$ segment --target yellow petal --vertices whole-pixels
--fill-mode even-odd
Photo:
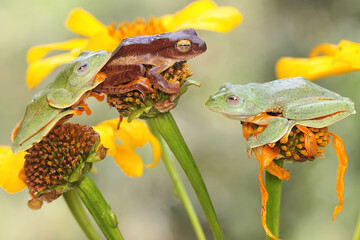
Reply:
[[[70,13],[67,19],[65,24],[68,29],[74,32],[83,36],[90,37],[91,37],[97,34],[102,31],[107,30],[106,26],[104,25],[93,16],[91,14],[80,8],[74,8]]]
[[[45,57],[50,51],[57,50],[71,50],[75,48],[81,48],[83,49],[88,41],[87,39],[74,39],[69,41],[40,45],[36,46],[29,49],[27,55],[27,60],[28,64],[31,64]]]
[[[115,136],[116,126],[113,120],[110,120],[102,122],[96,126],[93,127],[93,128],[100,136],[101,144],[105,145],[103,146],[109,149],[107,154],[111,154],[115,153],[116,149],[116,144],[115,140],[116,140]]]
[[[116,146],[116,151],[113,155],[117,164],[121,167],[125,174],[126,174],[132,177],[139,177],[143,175],[143,169],[144,165],[140,156],[132,149],[128,147],[124,146]]]
[[[292,58],[286,57],[282,58],[277,62],[276,67],[277,78],[303,77],[309,80],[314,80],[319,78],[324,77],[330,76],[338,74],[346,73],[356,70],[348,64],[343,62],[334,62],[333,57],[329,56],[319,56],[321,57],[307,58]]]
[[[23,168],[25,157],[25,152],[21,152],[15,155],[13,154],[10,146],[0,146],[0,186],[4,189],[10,193],[15,193],[20,191],[24,189],[26,185],[23,180],[18,176]]]
[[[232,7],[217,7],[216,4],[211,1],[205,0],[197,1],[189,5],[185,8],[177,13],[173,15],[166,15],[160,18],[163,25],[167,31],[177,31],[182,29],[191,28],[207,30],[215,31],[224,33],[232,30],[236,26],[240,24],[242,17],[240,13],[236,8]]]
[[[337,49],[337,45],[325,43],[323,43],[313,48],[309,55],[310,59],[311,57],[315,57],[320,54],[323,54],[328,56],[332,56],[336,53]]]
[[[97,34],[93,36],[90,38],[89,39],[85,47],[88,50],[93,51],[100,50],[104,50],[110,52],[114,51],[116,47],[121,43],[113,37],[109,35],[108,31],[102,31]]]
[[[137,147],[141,147],[145,145],[149,140],[149,136],[152,135],[147,126],[144,122],[136,120],[134,120],[129,123],[127,121],[123,121],[121,124],[120,129],[117,133],[117,137],[119,137],[123,141],[122,136],[124,136],[124,132],[125,132],[131,136],[132,143],[125,142],[126,145],[133,145]],[[124,140],[126,141],[125,137]],[[127,139],[129,139],[128,136]]]
[[[58,55],[47,58],[34,62],[31,64],[29,66],[26,73],[26,82],[29,88],[31,89],[38,85],[46,76],[58,66],[68,63],[75,59],[78,54],[80,53],[80,49],[75,49],[71,52]]]
[[[360,69],[360,44],[353,42],[345,40],[343,40],[339,43],[338,48],[338,50],[335,56],[334,60],[337,61],[341,61],[346,62],[354,68],[358,70]]]
[[[151,134],[149,138],[149,140],[152,146],[153,150],[153,159],[154,159],[152,164],[149,164],[144,167],[148,168],[152,168],[156,166],[160,160],[161,154],[161,146],[158,140],[155,136]]]

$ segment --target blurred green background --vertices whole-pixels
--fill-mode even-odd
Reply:
[[[204,104],[210,94],[216,91],[223,82],[241,83],[269,81],[275,79],[274,65],[281,56],[305,57],[313,46],[324,42],[337,43],[342,39],[360,42],[360,3],[356,0],[306,0],[217,1],[217,5],[232,5],[243,13],[243,23],[228,35],[198,30],[198,35],[207,42],[208,48],[206,53],[188,62],[195,75],[191,78],[202,82],[201,88],[192,87],[182,98],[177,108],[172,111],[195,158],[206,183],[227,239],[265,239],[260,219],[261,202],[258,178],[258,164],[254,157],[250,160],[245,153],[245,146],[239,122],[227,119],[205,108]],[[180,10],[192,1],[108,1],[82,0],[76,1],[20,0],[16,1],[2,0],[0,11],[1,38],[0,71],[2,75],[0,101],[0,145],[9,145],[11,131],[24,114],[25,107],[31,96],[42,88],[45,83],[30,92],[25,84],[26,52],[33,45],[62,41],[78,37],[64,28],[64,21],[71,9],[79,6],[87,10],[105,24],[127,20],[131,21],[138,17],[160,16]],[[290,169],[291,179],[283,183],[280,234],[280,238],[293,240],[308,239],[351,239],[359,212],[360,152],[358,145],[359,119],[358,115],[349,117],[331,126],[330,130],[339,135],[344,141],[349,159],[349,165],[345,178],[345,201],[343,210],[333,223],[331,219],[334,208],[338,202],[335,189],[336,181],[337,159],[331,144],[325,151],[326,158],[320,158],[313,162],[299,163],[286,163],[285,167]],[[135,179],[125,176],[109,156],[105,161],[95,165],[99,173],[91,175],[111,205],[118,217],[120,229],[126,239],[170,240],[196,239],[181,202],[173,194],[171,181],[163,165],[145,171],[144,177]],[[29,209],[26,204],[30,197],[26,190],[12,195],[0,189],[0,239],[86,239],[61,198],[43,206],[41,210],[35,211]],[[317,80],[318,84],[354,100],[355,104],[360,104],[360,72]],[[88,102],[94,113],[89,117],[75,117],[71,120],[94,126],[105,119],[118,117],[117,111],[89,98]],[[186,183],[209,240],[213,238],[205,217],[188,183]],[[152,161],[149,146],[139,151],[146,161]],[[60,68],[46,79],[46,83],[55,78]]]

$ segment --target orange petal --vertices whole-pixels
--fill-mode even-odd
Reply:
[[[12,151],[10,146],[0,146],[0,186],[4,189],[10,193],[15,193],[23,190],[26,186],[21,175],[25,159],[25,152],[21,152],[14,155]]]
[[[339,163],[338,167],[337,176],[337,185],[336,183],[337,196],[339,200],[339,204],[335,207],[333,215],[332,220],[334,220],[337,214],[341,212],[343,206],[344,196],[344,177],[345,173],[348,163],[348,159],[346,153],[344,144],[340,137],[333,133],[329,132],[330,136],[331,134],[333,138],[333,145],[337,155]]]
[[[103,31],[107,31],[107,27],[104,25],[99,21],[92,15],[86,11],[80,8],[74,8],[70,13],[65,23],[66,27],[70,30],[74,32],[83,36],[90,37],[91,37]]]
[[[266,215],[267,213],[266,206],[268,199],[268,195],[265,185],[263,177],[263,172],[265,164],[264,165],[264,160],[260,155],[259,157],[258,148],[256,148],[255,147],[254,152],[259,162],[260,168],[259,174],[258,178],[260,182],[261,200],[262,203],[261,216],[262,225],[267,235],[276,240],[279,240],[276,236],[272,234],[272,233],[268,227],[266,221]]]
[[[309,157],[312,157],[316,155],[318,148],[317,141],[315,136],[313,132],[309,130],[306,126],[298,125],[295,126],[300,130],[300,131],[304,133],[304,142],[305,148],[307,152]]]
[[[88,40],[86,39],[74,39],[69,41],[53,43],[35,46],[29,49],[27,55],[27,60],[28,64],[31,64],[44,58],[50,51],[57,50],[71,50],[76,48],[80,48],[83,49]]]
[[[58,66],[62,65],[63,64],[69,63],[76,58],[80,52],[80,49],[76,49],[72,51],[73,52],[58,55],[47,58],[34,62],[31,64],[29,66],[26,73],[26,82],[29,88],[31,89],[38,85],[46,76]]]
[[[144,165],[140,156],[131,148],[124,146],[118,146],[120,145],[116,146],[116,151],[113,155],[115,159],[115,162],[121,167],[125,174],[132,177],[140,177],[143,175],[143,171]]]
[[[157,138],[151,134],[151,136],[149,136],[149,140],[152,146],[153,152],[153,159],[154,159],[152,164],[148,164],[144,167],[148,168],[152,168],[156,166],[160,160],[161,154],[161,146]]]

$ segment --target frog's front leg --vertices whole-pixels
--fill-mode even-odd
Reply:
[[[250,138],[247,143],[247,150],[249,153],[252,148],[264,145],[275,142],[282,138],[284,135],[288,134],[291,129],[295,124],[295,122],[282,117],[275,117],[270,119],[270,121],[265,130],[255,137],[250,137]]]
[[[68,91],[65,89],[61,88],[54,91],[53,91],[47,95],[47,100],[50,106],[57,108],[65,108],[72,104],[71,103],[70,101],[73,99],[73,95]]]
[[[180,92],[180,90],[179,83],[170,83],[159,74],[165,70],[170,67],[168,63],[165,62],[161,64],[152,68],[147,72],[146,77],[148,78],[152,85],[153,85],[158,89],[166,93],[171,94],[176,94]]]

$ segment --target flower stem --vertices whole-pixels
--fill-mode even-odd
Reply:
[[[94,228],[84,209],[84,208],[76,192],[72,189],[62,194],[68,206],[74,217],[89,240],[99,240],[101,239]]]
[[[358,221],[356,226],[354,235],[353,240],[360,240],[360,215],[359,213]]]
[[[183,169],[189,180],[192,185],[195,192],[212,229],[215,239],[225,239],[217,217],[209,195],[206,186],[200,173],[193,157],[188,147],[185,142],[181,133],[177,126],[175,121],[171,114],[168,112],[159,115],[155,117],[148,120],[150,122],[154,125],[168,145],[170,149],[173,153],[176,158]]]
[[[89,177],[85,175],[84,179],[79,182],[75,187],[81,199],[95,220],[107,239],[122,240],[123,238],[118,228],[117,227],[118,223],[115,215],[111,208],[106,201],[99,190]]]
[[[280,208],[281,196],[282,184],[282,180],[279,179],[275,176],[266,171],[265,172],[265,183],[266,189],[269,195],[267,203],[267,214],[266,219],[267,225],[270,230],[275,236],[279,237],[279,228]],[[276,164],[280,167],[284,166],[283,165],[283,160],[274,160]],[[266,240],[272,240],[272,238],[268,236],[266,236]]]
[[[163,162],[174,184],[174,189],[175,195],[179,197],[183,204],[191,222],[198,240],[205,240],[206,238],[200,223],[193,206],[188,195],[181,179],[171,158],[167,150],[163,140],[157,130],[152,121],[148,121],[148,125],[152,132],[158,139],[161,145],[162,157]]]

